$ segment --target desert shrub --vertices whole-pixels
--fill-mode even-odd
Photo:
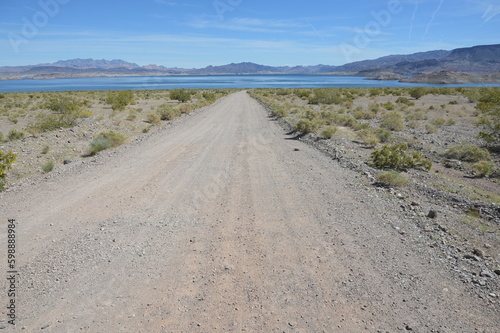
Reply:
[[[337,132],[337,128],[336,127],[328,126],[322,130],[321,135],[326,138],[329,139]]]
[[[281,88],[280,88],[276,90],[275,94],[279,96],[286,96],[290,94],[292,92],[287,89]]]
[[[123,110],[127,107],[126,106],[132,103],[134,97],[134,93],[131,91],[121,91],[117,92],[109,92],[106,100],[107,104],[110,104],[113,110]]]
[[[1,131],[0,133],[0,144],[4,142],[5,140],[4,135]]]
[[[412,120],[410,121],[405,125],[409,128],[414,129],[418,129],[416,128],[420,127],[420,123],[419,122],[415,120]]]
[[[407,152],[408,148],[408,144],[397,144],[393,145],[385,145],[381,148],[371,153],[372,164],[374,167],[384,169],[392,169],[400,171],[409,169],[410,168],[420,168],[426,170],[430,170],[432,166],[432,162],[426,160],[420,152],[411,151]]]
[[[406,177],[398,172],[393,170],[391,171],[383,172],[378,174],[376,177],[377,183],[378,183],[384,186],[391,187],[402,187],[408,184],[408,181]]]
[[[311,90],[303,89],[294,89],[293,92],[296,96],[302,99],[307,98],[312,94]]]
[[[490,160],[491,156],[488,150],[479,147],[473,144],[462,143],[462,144],[451,147],[445,152],[445,156],[451,159],[455,159],[468,162],[478,162],[482,160]]]
[[[379,96],[383,94],[383,90],[380,88],[370,88],[369,92],[369,96],[372,97],[374,97]]]
[[[379,141],[383,143],[386,143],[392,140],[392,135],[391,131],[384,129],[377,129],[375,132],[376,135]]]
[[[381,106],[388,110],[394,110],[395,106],[392,102],[388,102],[380,105],[383,105]]]
[[[424,88],[422,87],[416,87],[409,89],[409,95],[417,100],[426,95],[426,92]]]
[[[295,130],[304,134],[310,133],[315,131],[317,128],[317,123],[314,122],[308,119],[300,119],[295,126]]]
[[[448,118],[446,121],[445,125],[447,126],[451,126],[456,124],[456,120],[452,118]]]
[[[372,110],[363,109],[362,107],[358,107],[353,111],[351,113],[355,119],[361,119],[365,120],[374,119],[376,116],[377,112]]]
[[[50,146],[46,145],[46,147],[45,145],[41,152],[41,154],[47,154],[50,150]]]
[[[217,98],[217,95],[215,93],[211,92],[203,92],[203,94],[202,95],[204,99],[210,102],[214,102]]]
[[[136,120],[137,116],[137,115],[136,111],[132,110],[131,110],[128,115],[126,119],[126,120],[131,121],[132,121]]]
[[[342,104],[343,100],[341,96],[336,90],[329,88],[317,88],[313,89],[313,94],[309,96],[308,97],[309,104],[329,104],[327,105],[336,104]]]
[[[90,156],[96,155],[98,153],[103,150],[116,147],[122,145],[126,140],[126,136],[121,133],[110,131],[99,134],[90,144],[90,150],[88,154]]]
[[[405,129],[405,127],[402,114],[398,112],[393,111],[395,112],[390,112],[385,114],[382,118],[382,123],[381,121],[380,127],[383,128],[393,131],[400,131]]]
[[[157,113],[149,113],[148,115],[147,113],[146,120],[147,122],[154,125],[157,125],[161,123],[161,116]]]
[[[408,98],[404,97],[398,97],[398,100],[397,98],[396,103],[400,104],[404,104],[408,106],[414,106],[415,104],[414,102],[409,100]]]
[[[9,131],[8,136],[7,136],[9,141],[21,140],[22,139],[25,137],[25,133],[21,131],[15,130],[17,129],[13,129]]]
[[[183,103],[191,100],[192,95],[190,94],[192,93],[185,89],[174,89],[170,91],[170,96],[169,94],[170,99],[179,101]]]
[[[483,129],[478,135],[488,143],[495,145],[500,145],[500,89],[496,88],[491,88],[489,89],[481,89],[481,96],[476,106],[476,108],[481,115],[478,125]]]
[[[55,165],[56,164],[52,161],[48,161],[41,166],[42,170],[44,173],[48,173],[52,171],[54,169]]]
[[[160,117],[161,120],[172,120],[180,116],[181,112],[179,108],[167,104],[163,104],[158,107],[157,112]]]
[[[91,112],[82,109],[82,103],[73,98],[62,96],[52,98],[42,107],[53,112],[48,114],[44,113],[39,114],[35,123],[28,126],[28,130],[36,132],[44,132],[53,131],[62,128],[66,128],[75,126],[80,118],[87,118],[91,116]]]
[[[448,103],[451,105],[457,105],[458,103],[458,101],[454,100],[453,100]]]
[[[289,113],[287,109],[284,107],[274,107],[271,112],[273,116],[282,118],[287,117]]]
[[[485,177],[490,175],[494,173],[495,169],[495,163],[491,161],[480,161],[472,165],[472,169],[473,169],[475,174],[480,177]]]
[[[435,118],[431,120],[430,123],[435,126],[439,128],[446,124],[446,119],[442,118]]]
[[[366,146],[370,147],[373,147],[379,144],[379,140],[378,138],[372,129],[364,129],[357,132],[358,139],[359,138]]]
[[[439,128],[433,125],[427,124],[426,123],[425,128],[426,132],[429,134],[436,133],[439,129]]]
[[[4,190],[5,186],[5,180],[7,171],[11,169],[13,164],[16,160],[17,156],[17,154],[11,151],[10,151],[6,153],[1,150],[0,151],[0,190]]]

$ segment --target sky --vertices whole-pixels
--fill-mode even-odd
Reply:
[[[119,0],[0,0],[0,66],[30,65],[77,58],[120,59],[142,65],[155,64],[170,67],[193,68],[243,62],[252,62],[271,66],[290,65],[337,65],[394,54],[405,54],[442,49],[449,50],[456,48],[500,43],[500,0],[376,0],[326,1],[238,0]]]

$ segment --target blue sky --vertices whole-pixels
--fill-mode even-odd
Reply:
[[[313,65],[318,64],[339,65],[353,61],[375,58],[391,54],[405,54],[438,49],[449,49],[479,45],[500,43],[500,0],[355,0],[351,1],[211,0],[136,0],[0,0],[0,66],[28,65],[75,58],[121,59],[142,65],[155,64],[171,67],[195,68],[246,61],[269,65]]]

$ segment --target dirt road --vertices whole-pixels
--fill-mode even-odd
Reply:
[[[445,267],[410,222],[401,219],[391,200],[362,181],[355,172],[341,168],[335,161],[286,135],[267,115],[265,109],[243,92],[238,92],[223,99],[207,109],[182,119],[167,129],[119,149],[111,156],[99,156],[95,161],[65,166],[60,174],[40,183],[2,194],[0,198],[1,242],[1,263],[5,268],[7,219],[16,219],[20,279],[17,300],[17,331],[72,332],[330,332],[497,332],[500,317],[497,306],[476,297]],[[4,281],[1,316],[5,319],[6,285]]]

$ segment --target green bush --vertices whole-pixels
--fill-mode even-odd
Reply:
[[[426,123],[425,128],[428,134],[435,133],[437,132],[439,128],[433,125],[427,124]]]
[[[204,99],[210,102],[214,102],[217,98],[216,94],[212,92],[203,92],[202,96],[203,96]]]
[[[55,165],[56,164],[52,161],[48,161],[41,166],[41,167],[44,173],[48,173],[52,171],[54,169]]]
[[[175,89],[170,91],[170,95],[169,96],[171,100],[177,100],[184,103],[185,102],[190,101],[192,96],[190,92],[188,90],[184,89]]]
[[[317,128],[317,123],[314,122],[308,119],[300,119],[295,126],[295,130],[304,134],[310,133],[315,131]]]
[[[468,162],[478,162],[482,160],[490,160],[491,156],[488,150],[479,147],[473,144],[462,143],[462,144],[451,147],[446,151],[445,156],[451,159],[455,159]]]
[[[391,131],[384,129],[377,129],[375,133],[379,141],[383,143],[386,143],[392,140],[392,135]]]
[[[147,119],[146,121],[151,124],[156,125],[160,124],[161,122],[161,116],[159,114],[155,113],[150,113],[147,115]]]
[[[172,120],[180,116],[181,115],[181,111],[177,107],[167,104],[163,104],[158,107],[157,112],[162,120]]]
[[[490,88],[488,89],[480,89],[481,95],[479,102],[476,106],[481,115],[478,125],[483,129],[478,135],[488,143],[498,146],[500,143],[500,88]]]
[[[126,136],[121,133],[110,131],[106,132],[103,132],[90,143],[90,150],[88,154],[90,156],[96,155],[98,153],[103,150],[116,147],[122,145],[126,140]]]
[[[357,134],[358,137],[366,146],[373,147],[379,144],[379,140],[377,136],[372,129],[362,129],[364,130],[360,130]]]
[[[322,130],[321,135],[326,138],[329,139],[337,132],[337,128],[336,127],[328,126]]]
[[[50,114],[42,113],[37,116],[37,120],[34,124],[28,125],[28,130],[36,132],[44,132],[53,131],[62,128],[68,128],[77,125],[77,121],[82,118],[87,118],[92,114],[88,111],[82,110],[83,103],[77,101],[76,99],[64,96],[57,96],[50,99],[44,106],[45,109],[52,111]]]
[[[398,144],[394,145],[385,145],[380,149],[371,153],[372,165],[377,168],[386,169],[393,169],[399,171],[406,170],[410,168],[420,168],[426,170],[430,170],[432,166],[432,162],[426,160],[420,152],[410,151],[412,152],[407,152],[408,148],[408,144]]]
[[[24,138],[25,137],[25,133],[24,132],[13,129],[9,131],[8,136],[8,140],[11,141],[20,140]]]
[[[125,109],[127,105],[131,104],[134,98],[134,93],[131,91],[120,91],[118,92],[109,92],[107,98],[107,104],[110,104],[113,110],[123,110]]]
[[[394,112],[389,112],[385,114],[382,118],[382,123],[381,121],[380,127],[388,130],[395,131],[401,131],[405,129],[405,125],[403,121],[403,117],[401,113],[400,112],[392,111]]]
[[[313,95],[308,96],[309,105],[310,104],[329,104],[327,105],[336,104],[342,104],[343,100],[340,94],[335,90],[331,88],[317,88],[313,89]]]
[[[11,169],[12,168],[12,164],[16,162],[17,154],[11,151],[10,151],[6,153],[1,150],[0,151],[0,180],[2,183],[2,189],[5,185],[5,179],[7,171]]]
[[[390,110],[394,110],[395,106],[393,103],[389,102],[383,104],[381,104],[385,109]]]
[[[472,167],[476,175],[480,177],[485,177],[490,175],[494,173],[495,171],[495,163],[491,161],[480,161],[476,163],[472,166]]]
[[[284,107],[274,107],[271,112],[273,116],[282,118],[287,117],[289,113],[287,109]]]
[[[376,177],[377,182],[382,185],[384,186],[391,187],[400,187],[404,186],[408,184],[408,181],[406,177],[396,171],[389,171],[387,172],[379,173]]]
[[[424,88],[422,87],[414,87],[409,90],[409,95],[417,100],[426,95],[426,92]]]
[[[414,106],[415,104],[414,102],[409,100],[408,98],[404,97],[398,97],[398,100],[397,98],[396,103],[400,104],[404,104],[408,106]]]
[[[47,154],[50,150],[50,146],[46,145],[46,147],[45,145],[41,152],[41,154]]]

